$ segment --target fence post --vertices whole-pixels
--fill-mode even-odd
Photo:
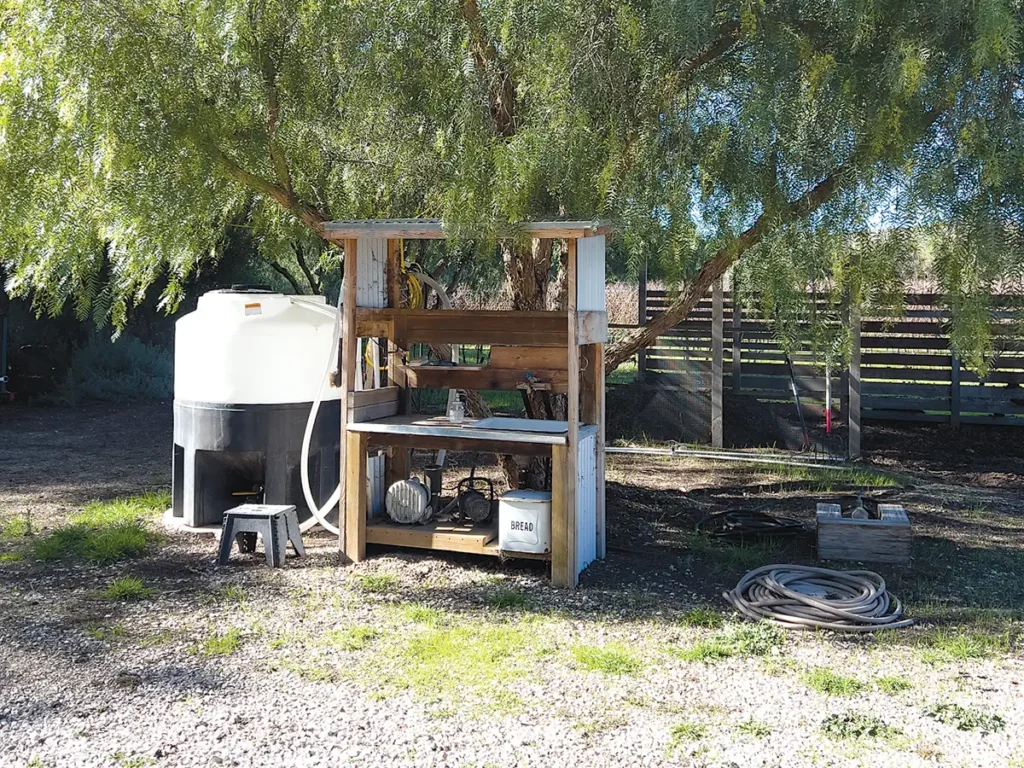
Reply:
[[[851,305],[848,312],[851,330],[851,347],[850,362],[848,372],[848,388],[847,419],[848,429],[848,458],[852,460],[861,458],[861,321],[859,308]]]
[[[640,270],[638,292],[638,325],[642,326],[646,324],[647,318],[647,282],[648,273],[646,260]],[[638,375],[638,381],[642,383],[646,381],[646,349],[642,347],[638,351],[637,355]]]
[[[723,390],[724,368],[724,296],[722,279],[720,278],[714,283],[712,299],[712,325],[711,408],[711,440],[713,448],[723,448]]]
[[[951,368],[950,407],[950,424],[953,429],[959,429],[960,425],[961,395],[960,385],[961,371],[961,366],[960,359],[956,351],[952,351]]]
[[[739,395],[742,389],[741,368],[742,324],[742,309],[738,299],[736,283],[734,275],[732,287],[732,299],[733,317],[731,375],[731,386],[733,395]]]

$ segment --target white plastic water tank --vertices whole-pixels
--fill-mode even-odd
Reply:
[[[499,517],[499,549],[505,551],[539,553],[549,552],[551,548],[551,492],[528,490],[515,490],[503,494],[499,499],[498,513]]]
[[[197,309],[176,322],[174,392],[176,401],[224,404],[265,404],[308,403],[314,400],[321,381],[330,374],[325,369],[333,337],[336,309],[328,306],[322,296],[287,296],[277,293],[242,290],[215,290],[200,296]],[[326,386],[323,394],[324,400],[338,400],[340,389]],[[301,301],[320,307],[320,312],[300,305]]]

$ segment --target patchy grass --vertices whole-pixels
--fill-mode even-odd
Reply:
[[[911,682],[905,678],[900,676],[884,676],[875,680],[875,683],[882,692],[889,694],[896,694],[911,689],[913,686]]]
[[[1009,651],[1010,639],[1008,633],[996,635],[959,628],[955,630],[938,630],[923,637],[920,641],[922,659],[929,663],[937,663],[963,661],[986,658]]]
[[[359,625],[340,629],[332,630],[324,635],[323,640],[326,644],[343,651],[356,651],[364,649],[380,636],[380,632],[375,628],[364,625]]]
[[[382,683],[384,690],[407,690],[434,703],[453,706],[474,697],[484,699],[487,706],[509,706],[509,701],[502,692],[506,682],[537,670],[539,658],[549,655],[553,650],[534,622],[515,623],[472,621],[459,622],[450,618],[442,623],[421,625],[402,633],[397,642],[379,646],[377,652],[368,657],[363,672],[367,678]]]
[[[210,656],[221,656],[230,655],[236,652],[241,646],[241,640],[239,631],[233,628],[223,633],[214,633],[205,638],[200,647],[200,651],[203,655]]]
[[[89,625],[85,630],[87,635],[95,640],[106,642],[111,642],[116,639],[124,637],[127,633],[124,627],[121,623],[117,623],[109,626],[98,624]]]
[[[10,563],[23,561],[25,557],[24,553],[20,552],[9,552],[0,554],[0,563]]]
[[[594,671],[612,675],[634,675],[641,671],[643,665],[639,658],[625,646],[620,644],[609,644],[604,646],[576,645],[571,650],[574,661],[579,667],[588,671]]]
[[[803,673],[801,678],[805,685],[820,693],[831,696],[852,696],[864,691],[867,687],[864,683],[856,678],[839,674],[827,668],[821,667],[815,667]]]
[[[829,715],[821,724],[821,731],[830,738],[837,740],[872,738],[891,738],[902,733],[899,729],[890,726],[883,720],[875,716],[852,712]]]
[[[362,591],[368,593],[382,593],[389,592],[397,588],[399,584],[399,579],[393,574],[382,573],[378,574],[360,574],[355,577],[357,587]]]
[[[145,586],[141,579],[131,576],[126,576],[117,579],[110,583],[100,593],[104,599],[113,600],[130,601],[147,599],[153,595],[154,589]]]
[[[161,538],[147,529],[145,521],[164,509],[170,503],[168,493],[156,492],[104,502],[91,502],[82,511],[70,517],[70,525],[58,528],[47,535],[33,540],[32,550],[36,559],[43,561],[71,558],[81,559],[94,564],[104,564],[141,555]]]
[[[707,731],[706,727],[700,724],[691,722],[681,722],[673,726],[670,730],[670,737],[668,745],[668,749],[669,753],[673,753],[681,749],[688,744],[704,739],[707,735]]]
[[[785,642],[785,636],[782,630],[766,623],[757,624],[737,624],[685,648],[670,648],[671,652],[684,661],[709,663],[735,656],[766,656]]]
[[[627,717],[620,714],[616,714],[593,719],[581,720],[573,724],[573,728],[585,738],[588,738],[598,734],[618,729],[627,726],[629,721]]]
[[[438,609],[422,604],[409,604],[402,606],[399,610],[399,614],[405,619],[414,623],[432,626],[440,626],[450,622],[450,617],[447,613]]]
[[[900,479],[888,473],[861,467],[852,468],[838,467],[834,469],[786,465],[779,464],[766,468],[760,465],[750,465],[752,471],[768,474],[789,483],[798,482],[807,486],[809,491],[819,493],[830,493],[837,490],[853,488],[859,489],[868,488],[900,488],[903,484]]]
[[[681,623],[687,626],[693,627],[712,628],[718,628],[722,626],[724,620],[721,612],[715,610],[707,607],[697,607],[687,612],[681,619]]]
[[[144,768],[148,766],[156,765],[156,761],[153,757],[146,755],[131,755],[127,754],[122,751],[117,751],[111,754],[110,759],[121,768]]]
[[[496,591],[485,596],[485,604],[489,607],[501,610],[521,610],[526,609],[529,605],[529,599],[527,595],[519,591],[504,588]]]
[[[753,719],[750,719],[736,726],[738,730],[743,733],[758,738],[765,738],[771,735],[772,731],[772,727],[767,723]]]
[[[240,585],[230,584],[223,587],[222,594],[225,600],[237,603],[243,603],[247,601],[248,597],[244,589]]]
[[[955,726],[958,730],[965,731],[979,730],[985,733],[1000,731],[1005,728],[1005,721],[1001,716],[986,713],[971,707],[966,707],[953,703],[943,703],[927,707],[924,711],[925,715],[942,723]]]
[[[0,539],[13,539],[29,537],[33,533],[30,520],[27,515],[21,515],[0,520]]]

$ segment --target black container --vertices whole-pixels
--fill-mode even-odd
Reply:
[[[247,502],[295,505],[301,521],[311,517],[302,492],[300,471],[303,434],[312,403],[237,405],[174,401],[172,495],[173,514],[189,526],[219,525],[226,510]],[[340,400],[322,401],[312,435],[309,454],[309,478],[314,500],[321,504],[326,502],[338,484],[339,462]],[[332,521],[336,521],[337,509],[331,512]]]

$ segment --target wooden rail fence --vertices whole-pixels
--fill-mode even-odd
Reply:
[[[795,382],[802,398],[823,403],[829,395],[850,425],[850,455],[858,456],[860,419],[947,422],[956,427],[964,423],[1024,426],[1024,343],[1008,309],[998,311],[992,327],[998,353],[993,366],[984,379],[964,368],[950,346],[949,315],[937,294],[906,294],[906,311],[902,317],[849,318],[854,342],[850,366],[827,373],[809,350],[797,351],[790,354]],[[782,400],[792,397],[789,362],[770,325],[734,306],[732,294],[718,286],[683,321],[659,338],[638,357],[639,375],[647,383],[709,393],[712,407],[712,444],[721,446],[722,390],[767,400]],[[661,313],[673,299],[665,290],[641,290],[639,318],[646,322]],[[1009,305],[997,296],[997,307]]]

